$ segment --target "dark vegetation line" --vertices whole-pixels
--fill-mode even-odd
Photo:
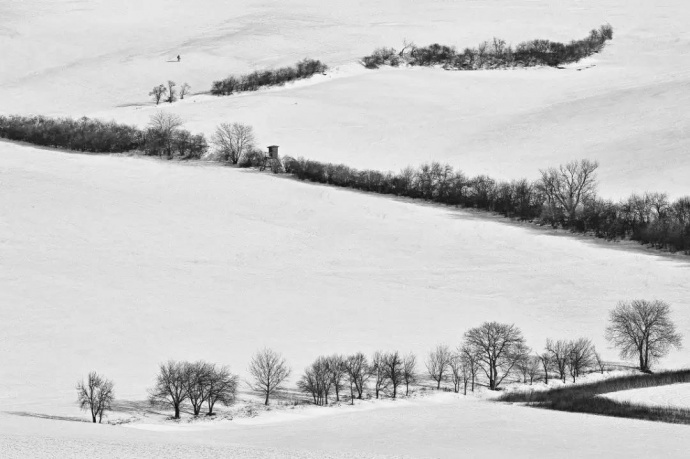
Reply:
[[[679,383],[690,383],[690,370],[681,370],[651,374],[626,376],[608,379],[593,383],[560,387],[543,391],[512,392],[504,394],[497,399],[504,402],[521,402],[536,407],[564,411],[574,412],[675,423],[690,424],[690,409],[671,407],[648,406],[612,400],[605,397],[596,397],[603,394],[633,389],[653,387]]]
[[[495,212],[510,218],[558,227],[608,240],[630,239],[645,244],[651,244],[654,248],[690,254],[690,195],[671,202],[665,193],[635,194],[618,203],[598,197],[595,193],[595,171],[598,164],[588,161],[575,162],[541,171],[541,178],[535,181],[521,179],[508,182],[495,180],[485,175],[469,177],[446,164],[434,162],[415,168],[407,168],[397,173],[354,169],[347,166],[286,157],[283,161],[285,172],[299,179],[382,194],[389,194],[445,204]]]
[[[292,66],[283,67],[273,70],[255,71],[251,73],[243,75],[232,75],[222,80],[214,81],[212,85],[211,94],[216,95],[230,95],[238,92],[255,91],[263,87],[277,86],[281,86],[288,82],[309,78],[315,74],[319,73],[323,73],[328,69],[327,65],[318,60],[309,59],[305,59]]]
[[[567,44],[540,39],[520,43],[514,48],[501,39],[495,38],[490,42],[485,40],[475,48],[466,48],[460,52],[454,47],[437,44],[433,44],[425,47],[418,47],[412,43],[405,43],[402,50],[397,51],[393,48],[378,48],[371,55],[363,57],[362,62],[366,68],[375,69],[387,65],[396,67],[401,65],[424,66],[440,65],[449,70],[470,70],[544,66],[556,67],[578,61],[601,51],[607,41],[613,39],[613,27],[607,24],[591,31],[588,37]]]
[[[270,168],[275,172],[285,172],[299,179],[382,194],[388,194],[499,213],[506,217],[564,229],[609,240],[631,239],[658,249],[690,254],[690,196],[671,201],[665,193],[634,194],[618,203],[596,196],[596,162],[583,160],[540,171],[541,177],[534,181],[527,180],[499,181],[485,175],[470,177],[446,164],[434,162],[415,168],[408,167],[397,173],[372,170],[359,170],[343,165],[286,157],[275,167]],[[195,135],[182,128],[182,120],[172,114],[156,113],[146,129],[86,118],[74,119],[37,116],[0,116],[0,137],[45,146],[85,152],[112,153],[131,151],[172,159],[201,159],[210,148],[203,134]],[[211,141],[215,157],[222,161],[246,167],[260,166],[265,153],[255,149],[251,126],[237,124],[221,125]]]

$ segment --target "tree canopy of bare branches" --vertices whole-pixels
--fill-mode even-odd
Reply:
[[[449,363],[452,356],[452,353],[450,349],[447,345],[438,345],[435,349],[430,352],[425,363],[429,375],[437,384],[437,389],[440,389],[441,383],[446,380]]]
[[[594,366],[594,358],[595,351],[590,339],[580,338],[579,339],[571,341],[569,345],[568,362],[568,368],[571,376],[574,382],[584,371]]]
[[[679,349],[682,345],[682,336],[676,332],[675,326],[670,317],[670,306],[662,301],[633,300],[628,302],[621,302],[610,312],[609,325],[606,330],[606,339],[619,349],[621,358],[627,359],[637,357],[639,361],[639,369],[646,372],[650,371],[651,365],[667,354],[674,347]]]
[[[158,105],[163,96],[167,93],[167,88],[162,84],[161,84],[157,86],[154,86],[152,90],[149,94],[153,99],[155,101],[156,105]]]
[[[375,397],[378,399],[381,392],[387,388],[389,383],[387,371],[386,358],[386,354],[380,351],[376,351],[371,361],[370,369],[370,373],[374,380]]]
[[[101,423],[104,413],[110,410],[112,402],[114,398],[113,382],[93,371],[88,374],[87,382],[81,381],[76,385],[78,403],[81,409],[85,411],[90,411],[93,423]]]
[[[570,350],[570,345],[568,341],[564,340],[559,340],[555,341],[551,339],[547,339],[546,345],[545,349],[549,356],[548,360],[551,368],[555,369],[558,373],[561,380],[565,382],[566,378],[568,361]]]
[[[413,353],[408,353],[403,359],[403,365],[402,374],[404,383],[406,387],[405,395],[408,396],[409,394],[409,389],[410,385],[415,384],[418,378],[416,367],[416,357]]]
[[[183,124],[182,118],[174,114],[160,111],[151,116],[147,131],[147,142],[155,143],[160,157],[164,151],[169,158],[172,158],[173,154],[174,142],[176,132]]]
[[[282,356],[271,349],[266,348],[259,351],[253,356],[248,369],[252,379],[249,384],[252,389],[261,393],[265,398],[265,405],[269,405],[269,397],[282,388],[284,381],[289,377],[291,370]]]
[[[528,352],[521,331],[514,324],[503,324],[496,322],[486,322],[480,326],[469,330],[464,335],[466,344],[477,357],[479,366],[488,378],[490,390],[496,390],[501,383],[511,372],[519,360]]]
[[[174,409],[174,419],[180,419],[180,408],[182,403],[188,398],[187,385],[187,365],[183,362],[171,360],[165,363],[161,363],[159,367],[159,374],[157,375],[155,384],[149,391],[149,400],[152,405],[168,405]]]
[[[363,392],[367,381],[370,376],[370,370],[367,358],[363,353],[360,352],[349,356],[345,360],[345,367],[350,388],[351,398],[352,404],[354,404],[354,393],[353,388],[356,390],[358,399],[362,399]]]
[[[252,127],[244,124],[236,123],[222,123],[216,129],[211,141],[215,148],[219,159],[233,164],[237,164],[243,156],[254,149],[256,143],[254,132]]]
[[[598,162],[584,159],[580,161],[573,161],[555,168],[540,170],[541,174],[539,185],[542,192],[546,195],[549,205],[553,211],[562,210],[569,224],[576,219],[576,211],[581,204],[594,196],[596,189],[596,176],[595,172],[598,167]]]
[[[393,389],[392,397],[397,398],[397,389],[404,381],[404,371],[403,360],[397,350],[384,355],[384,372],[386,377]]]

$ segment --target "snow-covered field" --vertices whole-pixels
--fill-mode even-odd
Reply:
[[[190,83],[194,91],[208,91],[213,80],[252,69],[291,64],[306,56],[323,60],[335,69],[309,83],[228,98],[194,97],[166,109],[181,114],[189,129],[210,133],[219,122],[239,121],[255,125],[263,145],[278,144],[284,154],[346,163],[360,167],[396,169],[430,160],[446,161],[470,174],[487,173],[498,178],[536,177],[539,169],[584,156],[601,161],[602,194],[614,198],[636,191],[661,190],[676,196],[686,194],[690,162],[686,108],[690,101],[690,13],[684,0],[585,0],[574,2],[496,0],[426,1],[375,0],[366,2],[298,0],[277,2],[210,0],[89,1],[27,0],[0,4],[0,47],[3,51],[3,64],[0,68],[0,112],[92,115],[145,125],[155,109],[146,96],[152,87],[167,80]],[[405,38],[421,45],[438,41],[462,48],[499,35],[514,44],[524,39],[543,38],[566,41],[582,37],[606,21],[614,26],[616,36],[603,53],[566,70],[548,69],[478,72],[446,72],[435,69],[363,70],[355,61],[379,46],[400,46]],[[167,62],[181,53],[183,62]]]
[[[635,404],[654,406],[671,407],[690,409],[690,384],[674,384],[672,385],[635,389],[606,394],[605,397],[618,401],[626,401]]]
[[[585,456],[633,457],[654,453],[683,458],[690,444],[684,427],[559,413],[450,397],[414,401],[397,406],[246,425],[231,422],[209,430],[150,431],[9,414],[19,412],[66,418],[81,416],[74,403],[74,383],[94,368],[114,380],[118,399],[143,401],[160,360],[201,358],[229,365],[243,376],[252,352],[265,345],[282,351],[297,374],[320,353],[400,349],[422,355],[440,341],[456,345],[466,329],[489,319],[518,324],[532,347],[540,349],[546,338],[591,337],[606,359],[617,357],[602,339],[608,310],[620,299],[661,298],[670,303],[680,332],[690,330],[690,263],[682,258],[654,255],[626,246],[575,238],[454,209],[318,186],[263,174],[203,164],[178,164],[130,157],[77,155],[0,142],[0,457],[54,456],[129,457],[159,456],[332,457]],[[97,1],[29,0],[0,3],[0,113],[86,114],[144,125],[155,109],[145,96],[152,86],[170,78],[201,91],[226,74],[291,63],[309,55],[335,67],[327,75],[286,87],[226,98],[197,95],[166,108],[186,118],[188,129],[209,132],[221,121],[242,121],[255,125],[262,144],[280,144],[282,153],[387,170],[430,160],[447,161],[469,172],[508,178],[536,175],[537,169],[582,156],[601,161],[602,193],[612,197],[649,189],[687,195],[690,163],[686,113],[690,78],[689,10],[681,0],[652,2],[613,0],[566,2],[514,0],[440,2],[312,0],[274,2],[202,0]],[[615,39],[604,52],[572,68],[487,72],[446,72],[436,69],[363,70],[355,60],[380,45],[398,46],[405,37],[422,45],[434,41],[465,46],[496,35],[514,42],[539,36],[568,41],[607,21],[615,27]],[[685,350],[671,353],[664,366],[687,366],[690,355]],[[166,62],[181,53],[182,63]]]

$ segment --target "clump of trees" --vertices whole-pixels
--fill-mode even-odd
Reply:
[[[280,86],[292,81],[308,78],[318,73],[323,73],[328,69],[327,65],[318,60],[309,59],[305,59],[293,65],[271,70],[255,71],[248,74],[236,76],[230,76],[222,80],[214,81],[212,85],[211,94],[218,95],[231,95],[238,92],[255,91],[263,87],[276,86]]]
[[[458,51],[455,47],[437,44],[421,47],[405,42],[403,49],[399,52],[392,48],[378,48],[370,55],[363,58],[362,62],[365,67],[372,69],[378,68],[383,65],[398,66],[402,63],[415,66],[426,66],[439,65],[451,70],[475,70],[519,67],[550,66],[554,67],[578,61],[601,51],[607,42],[613,38],[613,28],[607,24],[597,29],[593,29],[586,38],[565,43],[541,39],[522,42],[514,48],[504,40],[497,38],[480,43],[477,47]]]
[[[176,89],[177,84],[173,80],[168,80],[166,84],[161,84],[154,86],[149,94],[157,106],[163,100],[171,104],[179,99],[184,99],[185,95],[188,95],[192,87],[186,81],[179,89]]]
[[[178,116],[172,113],[160,111],[151,116],[150,121],[145,131],[143,149],[147,155],[153,155],[170,159],[177,158],[185,160],[192,159],[200,159],[208,149],[208,145],[204,135],[200,134],[195,135],[188,131],[182,128],[183,124],[183,120]]]
[[[253,162],[258,161],[257,155],[254,151],[256,142],[254,131],[251,126],[239,123],[222,123],[217,128],[211,140],[211,142],[215,149],[216,158],[221,161],[237,164],[243,160],[248,162],[253,165]],[[262,159],[263,154],[259,153]]]
[[[628,302],[621,302],[610,312],[609,325],[606,330],[606,339],[619,349],[621,358],[636,358],[639,362],[639,370],[650,373],[651,365],[667,354],[671,348],[681,349],[682,339],[670,317],[670,305],[662,301],[633,300]]]
[[[217,403],[228,406],[234,403],[237,391],[238,377],[230,372],[227,366],[222,367],[202,361],[192,362],[170,360],[160,365],[154,386],[149,391],[149,400],[152,405],[165,406],[172,408],[174,412],[173,419],[179,419],[181,409],[187,401],[191,407],[193,415],[198,416],[205,404],[209,416],[214,414],[213,410]]]
[[[383,194],[388,194],[495,212],[507,217],[565,229],[611,240],[628,238],[639,242],[652,244],[655,248],[690,253],[690,197],[682,197],[672,203],[664,193],[647,193],[616,203],[599,198],[596,193],[598,162],[583,159],[540,171],[540,178],[534,181],[527,180],[499,181],[485,175],[470,177],[449,165],[436,162],[428,163],[416,168],[408,167],[397,173],[355,169],[345,165],[327,163],[286,156],[283,160],[284,171],[300,179]]]
[[[89,373],[87,380],[78,382],[76,387],[77,393],[77,401],[81,409],[90,412],[93,423],[101,423],[105,412],[111,410],[111,406],[114,399],[114,386],[113,382],[94,371]]]
[[[565,383],[568,373],[572,378],[574,383],[577,377],[594,368],[599,361],[603,372],[603,363],[590,340],[585,338],[580,338],[575,340],[556,340],[548,339],[545,346],[545,352],[540,357],[545,376],[545,382],[548,383],[548,371],[557,372],[560,380]]]

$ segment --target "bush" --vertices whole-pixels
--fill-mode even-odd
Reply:
[[[578,61],[602,50],[607,40],[613,39],[613,27],[607,24],[591,31],[588,37],[565,44],[541,39],[520,43],[514,49],[503,40],[495,38],[490,42],[482,42],[475,48],[466,48],[460,53],[453,47],[436,43],[425,47],[408,46],[398,56],[393,48],[378,48],[371,55],[363,57],[362,62],[366,68],[375,69],[382,65],[399,66],[403,61],[411,65],[425,66],[442,65],[445,69],[464,70],[472,70],[517,67],[545,66],[557,66]]]
[[[265,154],[260,150],[253,150],[243,154],[237,166],[241,168],[258,167],[262,165],[264,160]]]
[[[285,83],[301,79],[309,78],[315,74],[324,72],[328,69],[327,65],[318,60],[305,59],[290,67],[283,67],[278,69],[272,70],[255,71],[251,73],[239,76],[230,76],[222,80],[213,82],[211,90],[211,94],[218,95],[230,95],[237,92],[254,91],[264,87],[285,85]]]

